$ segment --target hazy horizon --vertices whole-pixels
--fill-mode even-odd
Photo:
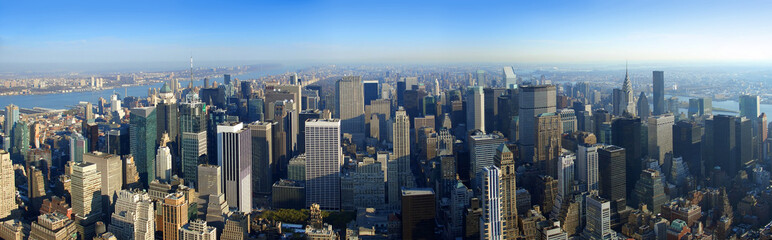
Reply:
[[[597,1],[581,2],[565,1],[539,2],[495,1],[491,2],[431,1],[417,3],[409,1],[381,2],[333,1],[273,2],[97,2],[86,1],[74,3],[54,2],[43,3],[8,2],[0,10],[0,63],[21,69],[38,64],[59,64],[74,69],[103,65],[107,68],[136,68],[166,62],[185,67],[191,54],[198,63],[285,63],[295,64],[318,63],[550,63],[610,64],[628,61],[636,63],[697,63],[728,62],[762,64],[772,63],[772,47],[767,43],[772,37],[771,17],[764,10],[772,7],[772,2],[758,1],[740,3],[719,1],[647,1],[635,2]]]

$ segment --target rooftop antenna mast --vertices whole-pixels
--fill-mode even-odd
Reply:
[[[192,53],[191,51],[190,64],[190,86],[192,86],[193,82],[193,60]]]

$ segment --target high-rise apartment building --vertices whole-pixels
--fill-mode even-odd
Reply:
[[[337,119],[310,119],[305,122],[306,138],[306,205],[310,206],[315,203],[320,205],[322,209],[336,210],[340,208],[341,203],[340,194],[340,168],[342,164],[342,150],[340,141],[341,131],[341,121]]]
[[[218,165],[222,167],[223,188],[229,207],[237,209],[239,211],[250,212],[252,208],[252,181],[251,177],[252,169],[251,149],[252,145],[251,140],[251,133],[248,128],[244,128],[243,123],[227,122],[217,126],[217,133]]]

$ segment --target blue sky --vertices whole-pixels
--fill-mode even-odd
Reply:
[[[384,62],[434,63],[455,62],[498,62],[567,63],[620,62],[626,59],[632,62],[695,62],[712,61],[769,62],[772,58],[772,1],[611,1],[294,1],[75,1],[71,2],[11,1],[1,0],[0,5],[0,63],[14,64],[61,63],[100,63],[185,62],[192,53],[197,60],[215,62]]]

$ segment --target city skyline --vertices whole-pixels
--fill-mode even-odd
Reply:
[[[765,11],[772,3],[759,1],[751,3],[681,1],[677,2],[613,2],[609,1],[533,3],[529,2],[490,2],[475,4],[459,2],[391,2],[385,3],[355,2],[309,1],[298,3],[263,2],[259,3],[238,2],[219,5],[199,2],[127,3],[82,2],[78,3],[46,3],[35,6],[19,2],[6,4],[0,11],[0,63],[15,65],[34,64],[63,64],[70,67],[87,64],[153,66],[148,63],[175,62],[194,56],[204,62],[219,63],[248,62],[325,63],[444,63],[477,62],[546,63],[609,63],[628,59],[634,62],[767,62],[772,60],[772,48],[765,44],[772,36]]]

